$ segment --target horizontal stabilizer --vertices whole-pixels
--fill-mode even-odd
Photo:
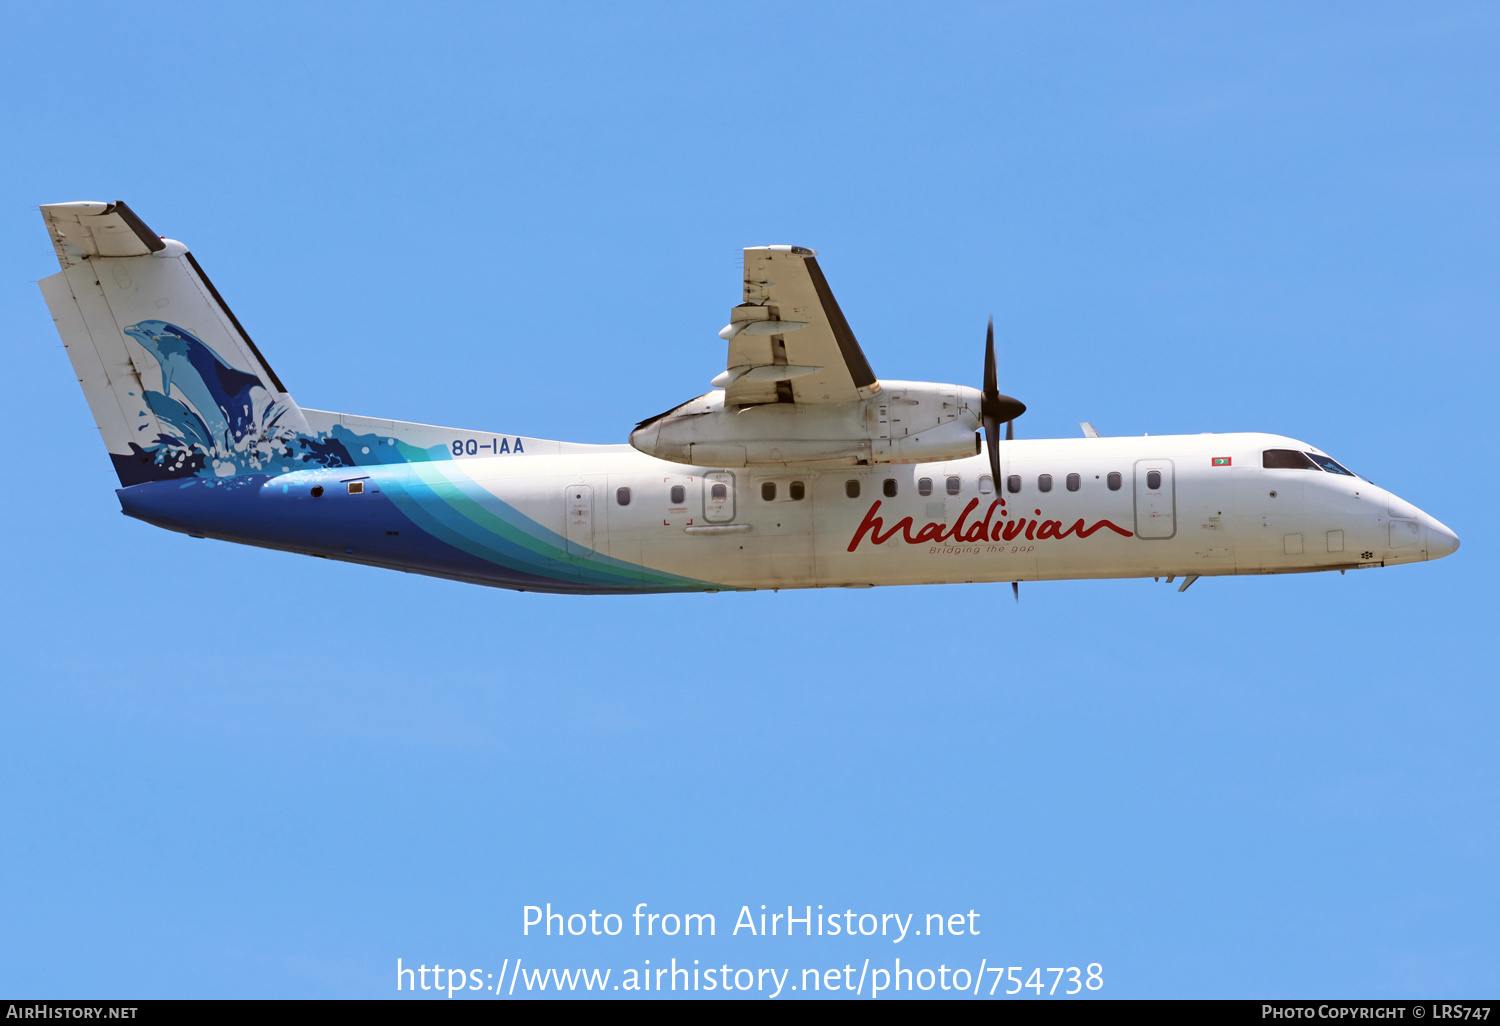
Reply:
[[[110,203],[85,201],[42,206],[60,262],[65,269],[78,259],[85,257],[122,257],[145,256],[165,248],[165,242],[153,233],[122,200]]]

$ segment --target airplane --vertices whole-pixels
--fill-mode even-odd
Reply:
[[[322,411],[298,405],[185,245],[156,235],[124,202],[73,202],[40,206],[62,270],[39,283],[120,481],[117,496],[126,516],[190,535],[522,591],[603,594],[993,582],[1053,580],[1150,577],[1187,588],[1199,578],[1385,567],[1440,558],[1458,549],[1458,536],[1435,518],[1354,473],[1313,445],[1282,435],[1240,432],[1105,438],[1084,422],[1082,438],[1015,440],[1013,424],[1026,405],[999,392],[992,322],[986,340],[983,387],[877,379],[829,286],[813,249],[783,245],[745,248],[742,298],[719,335],[727,344],[727,363],[709,391],[636,424],[627,444],[587,444]]]

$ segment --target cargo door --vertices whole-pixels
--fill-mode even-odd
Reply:
[[[591,486],[584,484],[569,485],[565,492],[565,517],[568,555],[589,555],[594,549],[593,491]]]

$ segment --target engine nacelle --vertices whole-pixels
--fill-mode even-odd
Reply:
[[[974,456],[979,450],[980,391],[962,386],[895,381],[882,383],[877,396],[856,402],[829,404],[772,403],[725,407],[723,390],[712,391],[638,426],[630,437],[630,444],[644,453],[677,463],[710,467],[854,465],[940,461]]]

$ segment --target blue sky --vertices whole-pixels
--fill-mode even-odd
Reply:
[[[10,330],[0,663],[0,993],[46,997],[393,996],[395,961],[498,972],[502,962],[623,969],[668,961],[778,967],[1102,965],[1106,996],[1470,996],[1496,991],[1500,908],[1492,520],[1500,101],[1494,71],[1500,13],[1486,4],[1001,4],[941,6],[727,5],[159,5],[7,6],[0,88],[0,300]],[[878,375],[978,384],[985,317],[996,316],[1003,389],[1029,404],[1019,436],[1069,436],[1087,419],[1107,434],[1269,430],[1304,438],[1453,526],[1464,547],[1442,563],[1348,574],[1204,580],[1186,594],[1146,580],[1005,586],[609,599],[514,594],[173,536],[120,516],[109,464],[34,282],[56,269],[36,203],[125,198],[157,232],[187,242],[298,400],[307,406],[547,437],[620,442],[636,421],[702,391],[723,362],[717,331],[737,297],[740,246],[812,245]],[[979,911],[980,936],[888,940],[726,936],[742,904],[906,913]],[[714,939],[522,937],[523,905],[715,913]]]

